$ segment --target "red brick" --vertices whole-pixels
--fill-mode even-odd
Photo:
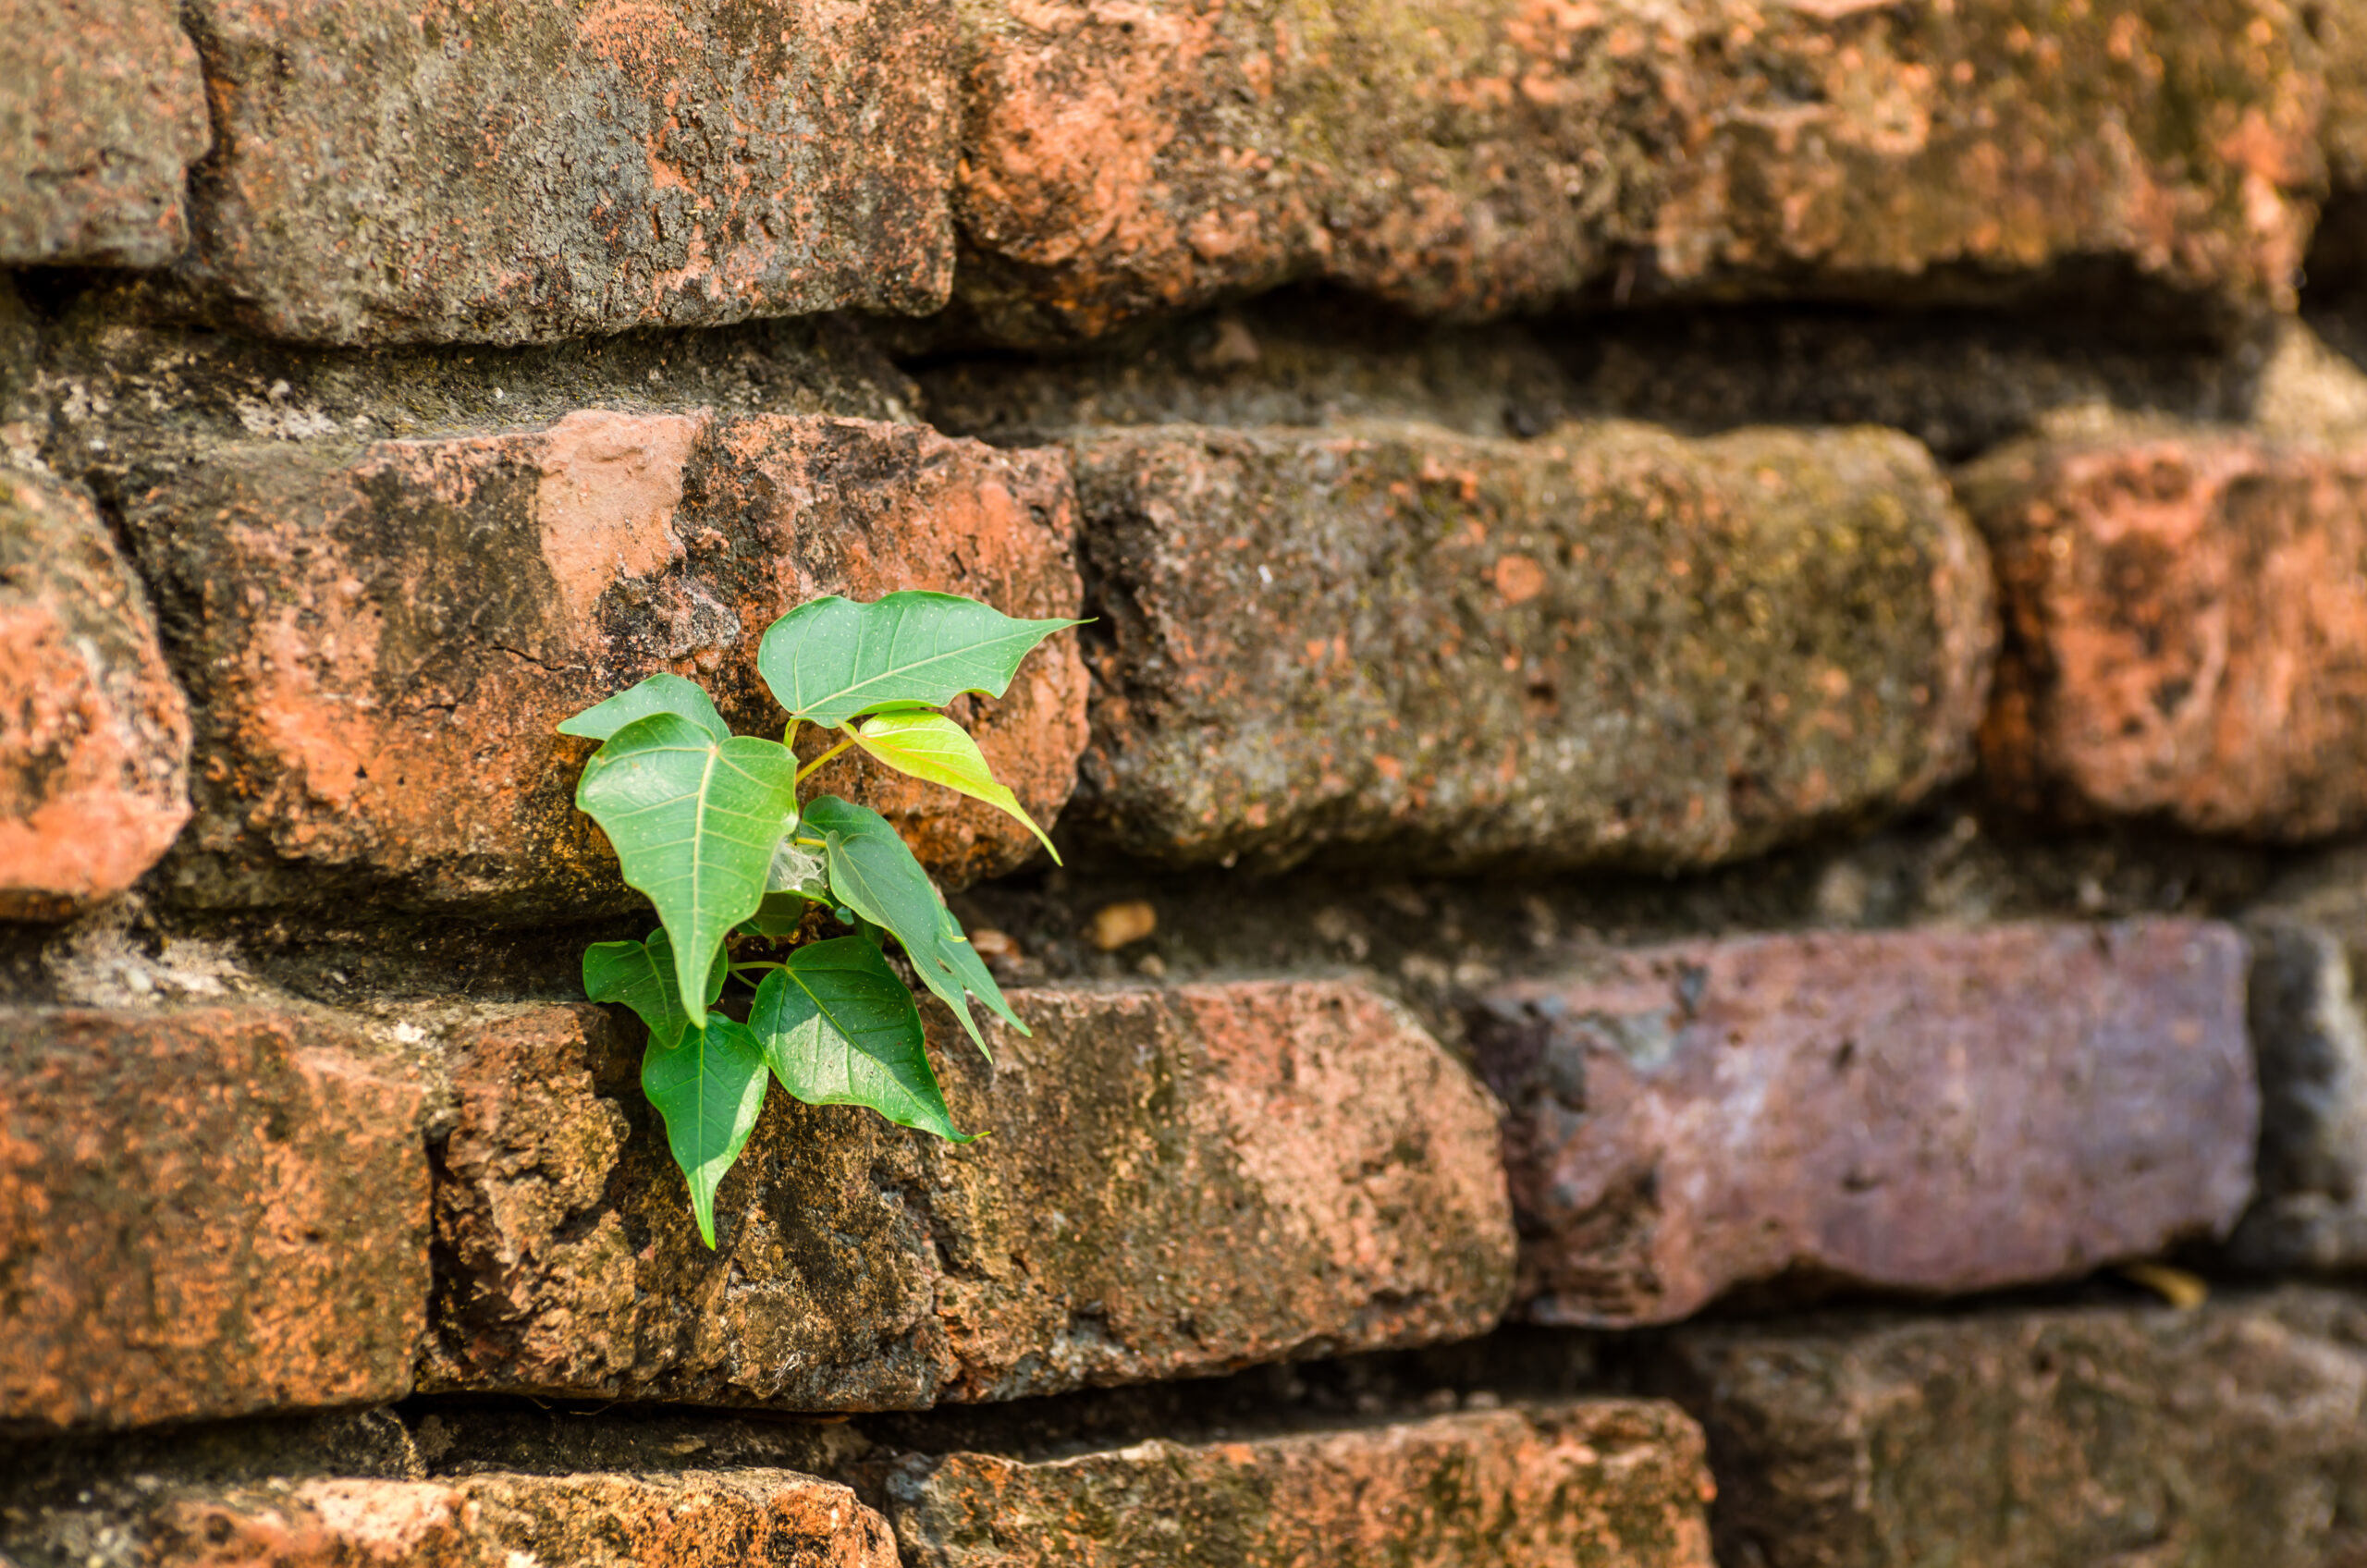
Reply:
[[[1710,1568],[1705,1504],[1713,1493],[1699,1430],[1674,1407],[1653,1401],[1604,1400],[1469,1413],[1367,1427],[1197,1444],[1161,1439],[1036,1463],[974,1452],[907,1460],[888,1478],[889,1508],[908,1563],[923,1568],[991,1562],[1008,1568],[1311,1568],[1315,1563],[1350,1568],[1525,1568],[1611,1562],[1640,1568]]]
[[[893,1542],[885,1521],[842,1486],[785,1470],[746,1469],[668,1475],[591,1474],[562,1476],[482,1474],[446,1482],[325,1479],[177,1498],[154,1509],[141,1529],[146,1562],[155,1568],[511,1568],[537,1562],[578,1568],[896,1568]]]
[[[1162,426],[1083,432],[1072,443],[1087,552],[1109,618],[1093,634],[1098,680],[1079,827],[1134,855],[1174,864],[1417,863],[1427,867],[1701,866],[1912,801],[1968,767],[1995,633],[1985,552],[1922,448],[1893,433],[1752,430],[1696,441],[1630,424],[1571,425],[1530,443],[1459,438],[1428,426],[1370,424],[1326,432]]]
[[[166,668],[148,606],[89,497],[78,489],[21,472],[0,471],[0,918],[51,918],[73,913],[128,888],[163,855],[190,815],[186,775],[190,739],[187,705]]]
[[[965,7],[969,98],[956,210],[967,248],[956,291],[991,333],[1037,342],[1095,335],[1143,312],[1181,310],[1282,282],[1320,277],[1418,312],[1463,315],[1548,308],[1588,289],[1617,299],[1836,296],[1933,301],[2011,298],[2103,259],[2126,275],[2245,304],[2288,302],[2323,174],[2314,137],[2324,84],[2299,13],[2246,0],[2207,0],[2166,12],[2144,0],[2105,0],[2074,10],[2042,0],[1877,5],[1837,0],[1769,6],[1731,0],[1554,5],[1517,0],[1433,12],[1375,0],[1340,0],[1286,15],[1200,0],[996,2]]]
[[[1974,465],[1958,490],[1993,545],[2007,633],[1993,709],[1982,732],[1983,763],[1997,790],[2016,805],[2079,816],[2156,816],[2192,829],[2290,841],[2367,825],[2367,459],[2268,443],[2239,432],[2197,430],[2017,446]]]
[[[0,0],[0,265],[69,264],[153,267],[169,263],[188,242],[184,171],[204,154],[213,140],[198,57],[169,0]]]
[[[955,147],[951,9],[939,0],[831,7],[779,0],[484,8],[453,0],[199,0],[190,7],[222,144],[197,189],[199,244],[188,270],[240,324],[276,337],[325,342],[545,341],[647,325],[693,326],[844,308],[925,313],[944,301],[953,263],[947,195]]]
[[[2066,1277],[2233,1224],[2250,1194],[2258,1100],[2245,1032],[2245,948],[2233,930],[2214,924],[2158,921],[2104,927],[2025,924],[1977,931],[1756,937],[1637,950],[1566,979],[1509,983],[1491,995],[1473,1025],[1483,1069],[1511,1107],[1505,1146],[1523,1236],[1522,1298],[1532,1318],[1607,1326],[1685,1317],[1733,1287],[1782,1278],[1932,1292],[1964,1292]]]
[[[893,1128],[865,1110],[799,1106],[775,1092],[740,1164],[719,1188],[717,1253],[701,1246],[681,1185],[637,1089],[641,1029],[592,1007],[532,1010],[455,1030],[448,1043],[458,1121],[438,1157],[437,1237],[449,1259],[424,1386],[812,1409],[901,1408],[1223,1372],[1258,1362],[1469,1337],[1494,1324],[1511,1282],[1513,1245],[1491,1098],[1402,1011],[1343,983],[1276,981],[1143,990],[1012,992],[1034,1037],[996,1031],[991,1072],[941,1014],[931,1030],[957,1124],[994,1135],[961,1147]]]
[[[126,1426],[286,1408],[384,1401],[405,1394],[428,1300],[427,1173],[421,1132],[425,1093],[417,1079],[320,1018],[260,1009],[225,1008],[153,1014],[21,1010],[0,1012],[0,1426]]]
[[[915,427],[823,418],[581,411],[540,431],[343,447],[277,442],[215,448],[128,504],[129,523],[166,607],[190,628],[187,668],[200,716],[196,822],[168,871],[182,895],[211,905],[299,900],[365,881],[399,903],[537,919],[640,905],[571,792],[590,745],[556,733],[568,715],[661,668],[701,680],[742,732],[779,734],[783,717],[754,668],[760,635],[778,616],[812,596],[923,587],[968,594],[1017,616],[1074,616],[1080,599],[1068,478],[1058,453],[997,451]],[[1085,737],[1085,678],[1073,636],[1060,636],[1031,656],[1005,699],[960,705],[995,771],[1048,827],[1065,802]],[[1036,850],[1027,830],[989,806],[842,762],[816,780],[870,802],[897,822],[938,875],[955,883],[1009,869]]]

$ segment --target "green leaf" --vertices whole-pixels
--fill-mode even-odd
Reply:
[[[642,942],[626,941],[594,944],[586,949],[582,965],[586,998],[595,1002],[624,1004],[636,1013],[648,1027],[652,1041],[671,1047],[690,1026],[690,1017],[679,992],[670,941],[661,929]],[[723,953],[717,952],[702,1009],[719,998],[730,968]]]
[[[830,795],[809,802],[803,820],[808,830],[821,834],[827,842],[831,890],[857,915],[884,928],[901,943],[924,984],[954,1012],[983,1054],[988,1050],[963,995],[965,989],[1024,1035],[1030,1033],[1013,1012],[922,868],[894,829],[877,813]]]
[[[792,1096],[811,1104],[851,1104],[869,1107],[891,1121],[960,1143],[974,1141],[954,1126],[926,1051],[924,1028],[911,992],[874,944],[857,936],[828,939],[798,949],[760,986],[748,1022],[775,1076]]]
[[[714,1197],[720,1181],[739,1158],[761,1111],[767,1082],[763,1047],[748,1028],[717,1012],[708,1016],[702,1030],[685,1030],[678,1043],[664,1047],[654,1035],[645,1052],[641,1076],[645,1096],[665,1120],[670,1151],[686,1179],[702,1239],[710,1249],[715,1248]]]
[[[1045,636],[1081,622],[1062,619],[1016,620],[972,599],[938,593],[903,591],[865,606],[835,595],[808,602],[781,618],[764,634],[758,666],[778,700],[794,719],[837,729],[859,715],[887,706],[939,705],[966,691],[1002,696],[1022,660]]]
[[[974,738],[943,714],[920,711],[891,713],[870,717],[850,731],[858,747],[893,768],[993,805],[1030,828],[1058,864],[1061,857],[1047,835],[1026,814],[1011,790],[995,779]]]
[[[658,713],[672,713],[699,726],[719,741],[730,739],[730,731],[702,688],[681,677],[661,672],[566,720],[558,727],[561,733],[605,741],[632,721]]]
[[[657,712],[618,729],[586,766],[578,788],[577,804],[598,822],[619,854],[625,881],[649,897],[671,939],[678,986],[684,995],[695,990],[728,933],[760,909],[775,848],[795,817],[795,756],[778,741],[750,737],[717,739],[680,715]]]

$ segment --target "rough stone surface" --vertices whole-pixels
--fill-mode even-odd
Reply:
[[[186,775],[191,737],[187,706],[166,665],[147,602],[86,493],[31,472],[0,468],[0,918],[53,918],[126,890],[164,854],[190,814]]]
[[[1086,645],[1097,672],[1083,826],[1131,853],[1172,864],[1410,861],[1434,871],[1517,861],[1531,868],[1616,864],[1663,868],[1711,864],[1917,798],[1968,765],[1994,634],[1985,554],[1921,448],[1890,433],[1750,431],[1698,442],[1618,424],[1569,427],[1532,443],[1462,440],[1422,426],[1372,426],[1330,433],[1169,427],[1079,433],[1071,443],[1098,616]]]
[[[1643,1568],[1710,1568],[1705,1505],[1713,1491],[1695,1425],[1665,1403],[1621,1400],[1512,1408],[1373,1427],[1193,1445],[1156,1439],[1132,1446],[1036,1463],[975,1452],[905,1460],[887,1479],[888,1506],[908,1564],[925,1568],[1293,1568],[1321,1563],[1352,1568],[1525,1568],[1610,1562]]]
[[[441,1482],[370,1479],[313,1479],[175,1498],[155,1507],[141,1525],[147,1563],[158,1568],[335,1568],[359,1563],[386,1568],[516,1568],[533,1562],[598,1568],[720,1568],[742,1563],[776,1568],[895,1568],[897,1558],[888,1525],[845,1487],[791,1471],[742,1469],[720,1472],[537,1476],[494,1473]]]
[[[2367,969],[2367,864],[2355,850],[2311,866],[2273,891],[2247,924],[2254,955],[2249,996],[2250,1024],[2263,1101],[2258,1167],[2258,1196],[2227,1245],[2233,1261],[2259,1271],[2357,1272],[2367,1269],[2367,1016],[2357,977]]]
[[[1521,1297],[1533,1318],[1599,1325],[1675,1320],[1737,1285],[1781,1279],[1954,1292],[2068,1276],[2234,1223],[2250,1193],[2258,1100],[2244,1031],[2245,946],[2227,926],[2164,921],[2103,927],[2019,924],[1980,931],[1746,937],[1608,957],[1596,974],[1507,984],[1490,995],[1472,1032],[1483,1071],[1511,1108],[1505,1145],[1524,1243]]]
[[[1994,701],[1981,740],[1987,776],[2011,803],[2075,816],[2152,815],[2191,829],[2287,841],[2367,824],[2367,461],[2310,446],[2272,444],[2239,432],[2175,429],[2015,446],[1981,460],[1961,478],[1957,492],[1993,543],[2004,605],[2005,638]]]
[[[213,140],[198,56],[168,0],[7,0],[0,6],[0,36],[8,42],[0,64],[0,265],[69,264],[155,267],[171,262],[189,239],[183,191],[186,167],[203,156]]]
[[[905,1408],[1224,1371],[1261,1361],[1469,1337],[1494,1324],[1511,1283],[1512,1250],[1492,1099],[1401,1011],[1343,983],[1195,985],[1168,990],[1012,992],[1034,1037],[998,1030],[991,1072],[941,1014],[931,1032],[958,1125],[994,1135],[961,1148],[892,1128],[865,1110],[797,1106],[777,1092],[717,1201],[718,1252],[705,1251],[637,1085],[640,1030],[592,1007],[538,1009],[455,1031],[448,1044],[458,1122],[437,1155],[436,1234],[450,1264],[424,1386],[815,1409]]]
[[[907,586],[966,593],[1018,616],[1074,616],[1079,597],[1071,491],[1058,453],[995,451],[913,426],[824,418],[589,410],[546,428],[439,440],[231,444],[164,473],[125,508],[198,708],[197,820],[166,873],[178,896],[217,906],[307,900],[365,886],[396,903],[536,920],[640,906],[572,792],[590,744],[556,733],[570,714],[663,668],[700,680],[741,732],[779,734],[783,718],[754,668],[760,635],[781,612],[826,592],[866,599]],[[1064,804],[1085,739],[1085,672],[1072,637],[1058,637],[1032,655],[1005,698],[957,704],[998,776],[1048,825]],[[992,808],[881,770],[842,761],[816,778],[888,814],[940,876],[956,883],[1009,869],[1036,850],[1027,830]]]
[[[2355,1297],[2295,1289],[2263,1298],[2218,1299],[2189,1314],[2156,1306],[1989,1313],[1921,1321],[1845,1319],[1803,1328],[1686,1329],[1674,1337],[1671,1386],[1705,1424],[1721,1493],[1713,1516],[1720,1562],[1796,1568],[1943,1562],[1967,1568],[2091,1568],[2101,1563],[2337,1565],[2367,1552],[2367,1314]]]
[[[2246,303],[2288,301],[2323,176],[2315,138],[2324,86],[2298,10],[2257,0],[2103,1],[2074,9],[2044,0],[1873,5],[1856,0],[1612,0],[1582,6],[1501,0],[1477,7],[1342,0],[1256,10],[1203,0],[963,1],[968,67],[963,163],[954,200],[967,248],[958,291],[990,334],[1035,342],[1091,336],[1143,312],[1182,309],[1295,278],[1324,277],[1421,312],[1472,314],[1537,308],[1592,288],[1615,299],[1792,294],[1945,300],[2023,292],[2102,260],[2126,276]]]
[[[14,1427],[120,1426],[387,1399],[406,1393],[428,1298],[427,1170],[420,1140],[424,1092],[416,1078],[317,1017],[260,1009],[216,1008],[150,1015],[27,1009],[0,1012],[0,1424]]]
[[[935,0],[839,7],[796,0],[691,0],[660,7],[624,0],[525,7],[362,0],[202,0],[190,7],[221,141],[194,185],[198,243],[187,273],[241,325],[278,337],[317,342],[529,341],[653,325],[698,325],[840,308],[922,312],[940,305],[950,285],[953,247],[947,201],[956,131],[950,9]]]

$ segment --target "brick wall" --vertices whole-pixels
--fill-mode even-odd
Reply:
[[[495,2],[0,0],[0,1568],[671,1564],[1796,1568],[2367,1563],[2367,0],[1487,0]],[[1018,615],[1096,618],[955,716],[1066,853],[1058,868],[1006,816],[854,763],[840,787],[889,816],[949,893],[1031,1031],[937,1054],[965,1146],[775,1095],[700,1243],[638,1077],[642,1025],[580,998],[577,954],[648,924],[571,792],[588,751],[558,720],[656,670],[697,678],[741,729],[779,723],[753,657],[766,625],[810,596],[963,592]]]

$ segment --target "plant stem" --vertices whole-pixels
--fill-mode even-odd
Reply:
[[[828,762],[855,744],[854,739],[851,736],[827,751],[809,764],[800,768],[795,777],[795,781],[801,784],[810,776]]]

